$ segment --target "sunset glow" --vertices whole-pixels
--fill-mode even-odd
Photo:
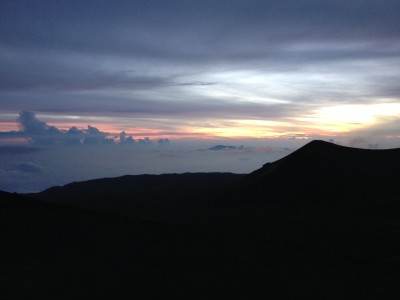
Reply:
[[[380,104],[358,105],[357,104],[322,107],[310,113],[310,117],[287,118],[283,121],[276,120],[232,119],[206,119],[192,120],[178,119],[172,122],[167,120],[153,119],[149,118],[145,120],[125,117],[117,117],[111,118],[76,116],[72,117],[47,114],[39,117],[47,121],[49,126],[54,126],[61,130],[66,131],[73,127],[83,130],[90,124],[103,132],[109,133],[109,137],[117,136],[122,131],[135,137],[170,138],[178,139],[183,138],[215,139],[219,137],[236,139],[245,138],[265,138],[290,136],[294,134],[321,135],[340,135],[356,130],[369,127],[396,118],[400,115],[400,103],[382,103]],[[0,122],[0,131],[6,132],[19,130],[20,127],[17,122],[17,115],[15,115],[15,122]]]
[[[380,103],[382,104],[356,105],[358,104],[350,105],[341,105],[321,108],[316,111],[316,117],[309,121],[314,122],[322,128],[335,133],[338,134],[365,127],[372,126],[377,123],[390,119],[397,118],[400,116],[400,103]]]
[[[0,189],[3,181],[7,190],[32,190],[66,182],[64,170],[69,168],[71,181],[82,168],[89,172],[79,179],[114,175],[169,172],[220,171],[249,172],[269,160],[281,158],[310,140],[318,139],[354,147],[377,149],[400,147],[400,69],[399,0],[364,1],[362,5],[356,1],[271,1],[265,0],[205,1],[94,1],[14,0],[1,2],[0,19]],[[26,187],[30,177],[47,179],[31,188]],[[231,157],[222,152],[211,150],[216,144],[218,149],[237,149]]]

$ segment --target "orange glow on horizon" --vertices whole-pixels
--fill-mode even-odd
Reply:
[[[199,139],[203,140],[210,139],[223,139],[227,138],[232,139],[261,138],[284,138],[289,136],[332,135],[331,131],[320,128],[316,128],[313,126],[303,126],[303,130],[292,130],[296,127],[294,124],[278,122],[271,122],[259,120],[230,120],[229,122],[225,121],[219,123],[215,122],[208,126],[198,126],[198,124],[192,124],[192,126],[183,125],[180,130],[170,131],[165,131],[160,129],[141,127],[134,130],[124,130],[119,126],[118,127],[113,124],[107,123],[93,123],[89,125],[107,133],[109,138],[114,138],[118,139],[121,132],[125,131],[127,136],[131,136],[135,139],[147,137],[156,139],[158,138],[181,139]],[[66,131],[72,127],[76,127],[80,130],[87,130],[87,122],[81,122],[77,124],[77,122],[53,122],[48,126],[54,126],[62,131]],[[19,131],[15,123],[7,122],[9,123],[0,123],[1,131]]]
[[[17,131],[19,131],[20,130],[18,124],[15,122],[0,122],[0,132]]]
[[[45,121],[48,126],[53,126],[63,131],[68,131],[72,126],[85,131],[89,125],[96,128],[102,132],[107,133],[109,138],[119,139],[119,135],[122,131],[136,139],[147,137],[155,139],[159,138],[180,139],[236,139],[259,138],[277,138],[319,136],[346,136],[357,130],[371,128],[376,125],[381,125],[400,116],[400,104],[392,102],[365,105],[337,105],[321,107],[313,111],[305,112],[303,116],[296,116],[273,120],[251,119],[206,119],[202,118],[196,119],[140,118],[93,116],[38,115],[37,119]],[[17,121],[10,122],[11,117],[7,116],[6,121],[0,122],[0,132],[20,131]],[[3,141],[8,136],[4,135]]]

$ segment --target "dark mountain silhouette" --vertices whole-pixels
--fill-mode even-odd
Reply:
[[[142,218],[164,218],[177,210],[180,215],[182,209],[218,201],[219,196],[224,189],[241,179],[245,175],[226,173],[185,173],[183,174],[145,175],[126,176],[77,182],[60,187],[54,187],[37,194],[29,194],[34,198],[94,210]]]
[[[398,186],[400,179],[400,149],[376,150],[361,149],[346,147],[327,142],[315,140],[287,156],[275,162],[266,164],[261,168],[248,175],[241,184],[244,193],[251,191],[259,195],[258,199],[262,201],[270,199],[279,201],[283,200],[297,202],[303,205],[305,201],[310,201],[342,203],[362,205],[369,201],[373,204],[392,202],[397,202],[400,198],[400,190]]]
[[[400,173],[400,149],[384,150],[364,150],[344,147],[320,141],[313,141],[297,151],[246,176],[229,174],[175,174],[159,176],[128,176],[77,183],[55,188],[33,195],[37,200],[10,193],[1,193],[1,260],[4,279],[0,281],[3,299],[41,298],[46,299],[74,299],[99,297],[111,299],[162,299],[166,298],[191,299],[311,299],[397,298],[400,294],[398,284],[400,277],[400,214],[398,185]]]

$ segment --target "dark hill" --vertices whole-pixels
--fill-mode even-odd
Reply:
[[[400,190],[398,186],[400,179],[400,149],[376,150],[359,149],[341,146],[332,143],[315,140],[289,155],[275,162],[266,164],[261,168],[255,171],[242,180],[239,190],[246,194],[250,193],[256,195],[259,201],[266,201],[270,200],[281,202],[289,201],[301,205],[308,201],[315,202],[330,202],[362,205],[368,203],[372,205],[391,202],[398,203],[400,198]]]
[[[344,147],[319,141],[313,141],[297,151],[246,176],[227,174],[190,174],[155,176],[124,177],[84,182],[51,189],[35,196],[47,200],[43,202],[7,193],[1,193],[1,227],[2,246],[0,256],[4,278],[0,282],[3,299],[78,299],[98,297],[113,299],[264,299],[268,298],[277,299],[397,299],[400,295],[398,283],[400,279],[400,200],[398,188],[400,164],[399,149],[387,150],[364,150]],[[61,206],[78,204],[86,208],[101,209],[102,213]],[[107,214],[107,204],[114,213],[116,208],[133,218]]]
[[[167,214],[185,208],[201,205],[209,204],[215,201],[226,187],[234,184],[245,175],[226,173],[185,173],[183,174],[145,175],[126,176],[92,180],[72,183],[61,187],[53,187],[40,193],[28,195],[34,198],[64,204],[71,206],[143,218],[160,218],[164,219]]]

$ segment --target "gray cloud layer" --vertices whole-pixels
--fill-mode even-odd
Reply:
[[[301,113],[306,114],[319,105],[341,102],[348,103],[371,103],[386,98],[393,102],[400,97],[398,63],[400,56],[400,2],[396,0],[375,1],[309,0],[253,1],[249,0],[229,1],[138,1],[52,1],[42,0],[23,1],[2,1],[0,16],[0,98],[2,110],[15,112],[28,109],[36,111],[98,113],[105,115],[112,113],[132,113],[142,116],[160,116],[196,118],[208,117],[221,118],[242,118],[283,119]],[[262,75],[264,80],[257,85],[239,84],[240,77],[246,78],[248,72]],[[251,100],[252,96],[282,100],[282,104],[271,105]],[[232,78],[227,75],[244,72]]]
[[[240,47],[229,47],[231,42],[246,42],[246,47],[265,45],[269,49],[275,49],[276,45],[301,41],[314,41],[373,40],[382,41],[392,38],[398,38],[398,14],[400,3],[394,0],[357,2],[337,0],[321,1],[314,0],[308,1],[218,1],[120,1],[113,3],[106,1],[4,1],[1,31],[5,43],[9,45],[36,48],[46,47],[51,49],[74,50],[99,53],[121,53],[129,56],[134,55],[155,57],[165,55],[180,57],[186,53],[188,57],[203,56],[202,50],[209,52],[209,56],[220,57],[245,57],[250,51],[239,51]]]

